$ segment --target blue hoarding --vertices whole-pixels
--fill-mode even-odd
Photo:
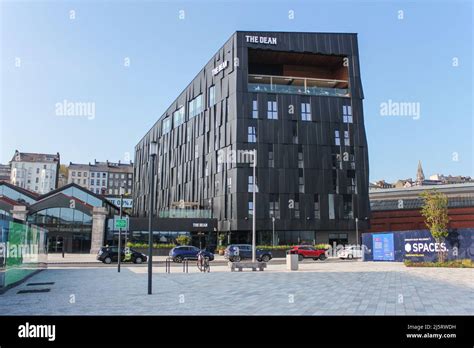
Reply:
[[[362,243],[364,246],[364,261],[402,261],[406,259],[416,261],[433,261],[437,260],[438,251],[443,251],[448,260],[461,259],[469,259],[474,260],[474,228],[466,228],[464,229],[450,229],[448,237],[438,243],[432,236],[429,230],[390,231],[375,233],[364,233],[362,237]]]

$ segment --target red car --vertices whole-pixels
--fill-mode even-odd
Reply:
[[[323,261],[327,258],[325,254],[326,249],[317,249],[312,246],[304,245],[300,245],[302,246],[293,246],[291,250],[293,253],[297,253],[299,261],[303,261],[304,258],[311,258],[315,261],[319,259],[319,260]]]

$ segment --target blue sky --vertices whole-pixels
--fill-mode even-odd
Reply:
[[[60,153],[62,163],[102,160],[128,160],[127,153],[133,158],[134,146],[156,120],[235,30],[339,32],[358,32],[362,80],[365,94],[364,107],[369,150],[371,180],[415,177],[418,160],[422,160],[425,174],[443,173],[474,176],[472,36],[472,4],[468,1],[425,1],[421,2],[385,1],[290,1],[95,1],[1,2],[1,17],[0,164],[10,160],[14,151]],[[60,117],[55,114],[55,104],[64,100],[95,103],[95,118],[79,117]],[[380,104],[388,101],[421,103],[421,118],[380,116]],[[185,19],[179,19],[179,10],[185,10]],[[295,18],[290,20],[287,13],[294,10]],[[130,61],[130,67],[123,67],[127,56]],[[70,19],[70,10],[75,10],[75,19]],[[453,58],[457,58],[458,66],[453,66]],[[401,9],[404,19],[398,19]]]

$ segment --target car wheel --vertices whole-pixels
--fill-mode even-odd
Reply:
[[[270,258],[269,255],[263,255],[262,257],[262,261],[265,262],[269,262]]]
[[[328,258],[327,257],[325,254],[321,254],[319,257],[319,260],[324,261]]]
[[[135,257],[134,263],[139,264],[141,264],[143,261],[141,257],[137,257],[136,259]]]
[[[113,260],[109,257],[107,257],[104,259],[104,263],[106,264],[110,264],[112,261]]]
[[[240,262],[241,261],[241,257],[239,254],[238,256],[234,256],[233,259],[232,263],[233,262]]]
[[[183,257],[182,256],[178,256],[174,258],[174,261],[178,263],[181,263],[183,261]]]
[[[298,254],[298,259],[299,261],[303,261],[304,260],[304,256],[300,254],[299,256]]]
[[[347,258],[349,259],[353,259],[353,255],[351,254],[349,254]]]

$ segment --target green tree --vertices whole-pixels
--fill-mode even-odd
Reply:
[[[429,229],[433,237],[437,243],[441,243],[448,235],[448,231],[447,227],[449,222],[448,211],[448,199],[446,195],[433,189],[429,191],[425,191],[420,195],[424,201],[424,203],[421,209],[421,213],[425,220],[425,224]],[[444,262],[444,252],[438,250],[438,259],[440,262]]]
[[[179,244],[180,245],[189,245],[191,242],[191,236],[181,235],[177,237],[176,240]]]

